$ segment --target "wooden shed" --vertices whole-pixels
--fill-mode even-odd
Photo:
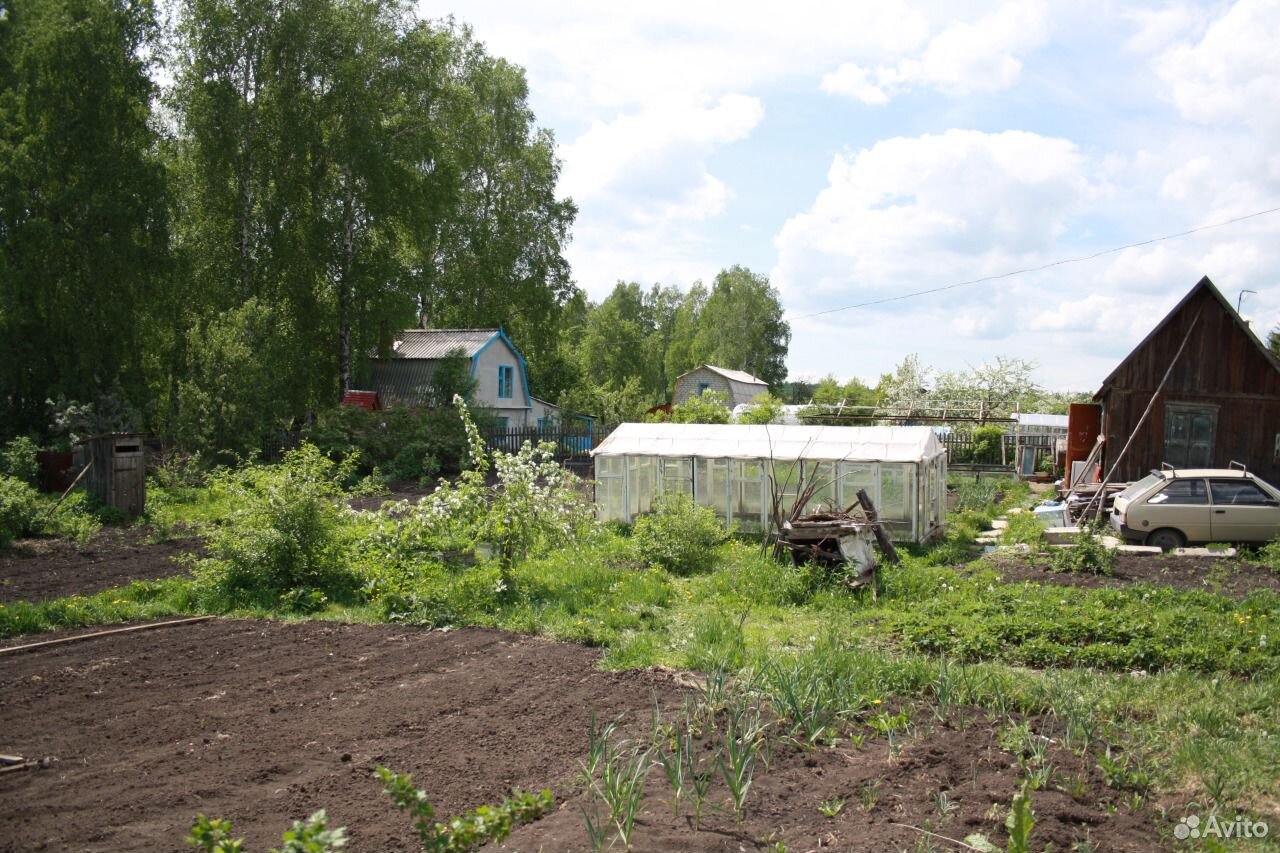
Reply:
[[[130,516],[141,516],[145,507],[145,483],[146,469],[144,435],[135,433],[113,433],[90,438],[75,449],[75,462],[78,467],[88,466],[84,479],[86,490],[105,505],[115,508]]]
[[[758,394],[768,392],[768,385],[762,380],[744,371],[724,368],[705,364],[679,375],[675,382],[672,403],[678,405],[709,390],[723,393],[730,409],[740,405],[749,404]]]
[[[1207,277],[1201,279],[1105,380],[1094,398],[1103,405],[1104,471],[1109,469],[1135,429],[1172,361],[1174,365],[1168,379],[1112,478],[1117,481],[1135,480],[1165,462],[1176,467],[1226,467],[1232,461],[1243,463],[1253,472],[1272,483],[1280,483],[1280,362],[1271,354]]]

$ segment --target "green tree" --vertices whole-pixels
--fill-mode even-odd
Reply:
[[[670,339],[664,358],[665,373],[668,379],[667,394],[673,393],[675,379],[685,372],[701,365],[696,347],[699,319],[708,298],[707,288],[700,282],[695,282],[684,295],[674,313]]]
[[[151,2],[119,0],[7,0],[0,15],[0,434],[43,430],[45,399],[60,395],[79,400],[92,400],[99,390],[118,380],[135,401],[142,402],[149,321],[167,298],[167,189],[149,113],[154,90],[150,72],[158,31]]]
[[[1268,348],[1273,355],[1280,358],[1280,325],[1279,325],[1269,333],[1267,342]]]
[[[774,422],[782,413],[782,401],[767,392],[762,392],[751,399],[750,403],[737,418],[737,422],[747,424],[768,424]]]
[[[638,284],[619,282],[607,298],[588,313],[577,349],[579,367],[588,383],[614,389],[622,388],[629,379],[635,378],[642,395],[652,404],[666,399],[666,383],[664,367],[666,325],[673,311],[671,294],[656,287],[647,293]]]
[[[734,266],[718,274],[699,314],[693,349],[694,363],[709,363],[732,369],[745,370],[774,387],[786,379],[785,359],[791,336],[789,325],[785,322],[777,292],[765,277],[740,266]]]
[[[691,396],[683,402],[672,407],[670,414],[660,411],[647,419],[662,422],[682,423],[727,424],[731,418],[727,395],[722,392],[706,389],[699,395]]]
[[[580,296],[563,253],[576,212],[573,202],[555,195],[560,166],[551,132],[536,127],[523,68],[488,55],[466,27],[447,27],[452,42],[447,79],[456,98],[445,108],[440,134],[448,167],[456,177],[456,190],[446,214],[424,235],[417,292],[420,308],[435,326],[503,326],[519,343],[531,366],[553,363],[535,385],[542,397],[560,393],[562,364],[557,359],[561,322],[567,306]]]

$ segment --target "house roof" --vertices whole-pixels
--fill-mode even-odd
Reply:
[[[765,381],[750,374],[744,371],[728,369],[708,364],[705,364],[681,374],[676,378],[678,379],[702,369],[707,369],[733,381],[749,384],[758,384],[764,386],[768,384]]]
[[[1274,369],[1280,372],[1280,362],[1257,337],[1208,277],[1204,276],[1170,311],[1152,330],[1106,378],[1094,396],[1095,400],[1100,399],[1116,379],[1126,365],[1175,318],[1194,297],[1202,291],[1209,293],[1221,306],[1237,327],[1257,348]]]
[[[429,359],[441,359],[460,349],[465,357],[472,357],[496,336],[500,333],[498,329],[409,329],[402,332],[392,346],[392,358]]]
[[[874,461],[919,462],[945,453],[945,449],[931,428],[922,426],[865,427],[791,425],[682,424],[665,423],[623,423],[592,452],[596,456],[617,456],[621,455],[751,459],[841,461]]]

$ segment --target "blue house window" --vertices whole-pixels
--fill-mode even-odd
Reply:
[[[509,399],[513,397],[514,374],[514,367],[507,365],[498,366],[498,398],[503,399]]]
[[[711,388],[710,384],[706,382],[699,382],[697,385],[697,395],[700,396],[705,392]]]

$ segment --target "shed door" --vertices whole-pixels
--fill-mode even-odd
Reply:
[[[1172,403],[1165,406],[1165,436],[1163,461],[1180,468],[1199,468],[1212,467],[1214,453],[1217,409],[1210,406],[1193,406]]]
[[[133,516],[141,515],[144,508],[145,466],[145,457],[140,442],[120,442],[115,445],[112,457],[112,478],[110,504],[115,507]]]

